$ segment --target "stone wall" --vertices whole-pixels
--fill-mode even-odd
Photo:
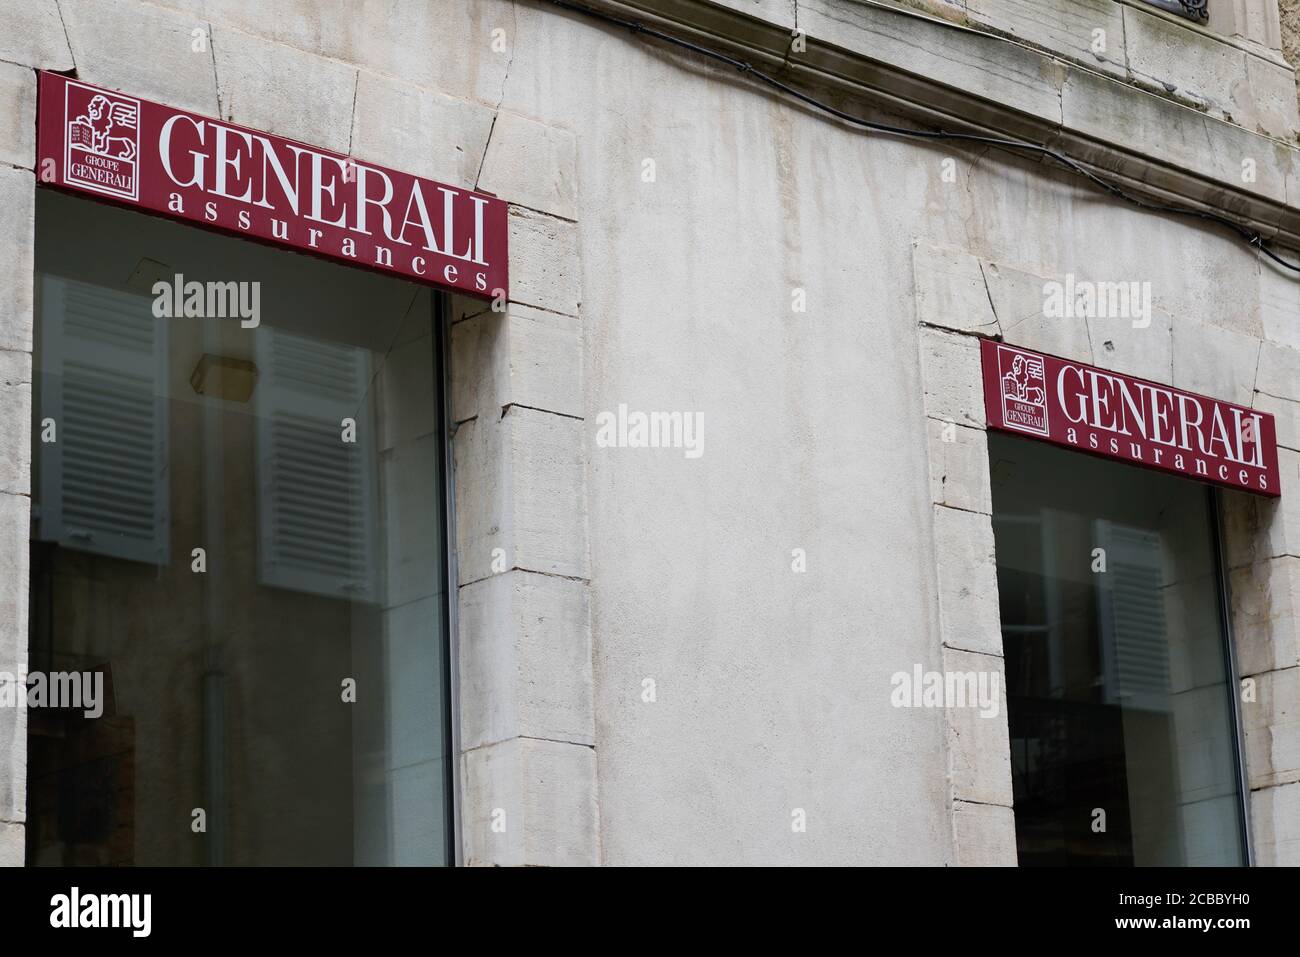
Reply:
[[[1280,29],[1281,51],[1286,61],[1291,64],[1300,64],[1300,0],[1278,0],[1280,19]]]
[[[1293,142],[1300,136],[1300,119],[1290,91],[1295,83],[1291,57],[1283,58],[1283,34],[1278,21],[1278,0],[1210,0],[1210,19],[1202,25],[1138,0],[885,0],[977,30],[1013,39],[1251,130]],[[801,0],[800,5],[818,6],[818,0]]]

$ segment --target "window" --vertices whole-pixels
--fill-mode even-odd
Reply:
[[[443,864],[452,862],[447,579],[439,297],[427,288],[62,194],[40,190],[37,206],[37,304],[30,672],[100,681],[95,707],[32,707],[28,723],[28,862],[37,865]],[[184,302],[191,282],[233,284],[258,316],[156,318],[154,283],[175,285],[179,274]]]
[[[1237,737],[1212,492],[1190,481],[992,432],[989,437],[999,591],[1005,660],[1018,853],[1020,865],[1238,865],[1246,862]]]

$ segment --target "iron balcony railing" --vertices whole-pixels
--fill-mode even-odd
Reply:
[[[1209,0],[1144,0],[1149,4],[1199,22],[1205,21],[1208,16],[1208,8]]]

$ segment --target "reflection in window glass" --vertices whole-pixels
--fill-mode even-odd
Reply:
[[[990,431],[989,438],[1000,605],[1006,668],[1018,852],[1021,865],[1236,865],[1244,862],[1236,740],[1231,705],[1211,498],[1206,486]]]
[[[30,670],[103,675],[103,715],[36,707],[29,712],[28,862],[40,865],[444,864],[450,862],[444,513],[433,294],[424,288],[43,190],[39,195]],[[247,327],[236,318],[154,318],[152,286],[183,282],[258,282],[259,322]]]

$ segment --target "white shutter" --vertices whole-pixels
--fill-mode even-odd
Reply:
[[[166,399],[167,321],[153,318],[151,298],[49,275],[41,277],[42,324],[40,418],[55,420],[57,442],[38,441],[41,470],[37,538],[75,549],[122,559],[165,565],[169,560],[168,408]]]
[[[1138,709],[1164,712],[1169,710],[1170,671],[1163,582],[1163,557],[1160,534],[1099,519],[1096,524],[1097,540],[1106,550],[1106,572],[1099,575],[1099,610],[1107,701]]]
[[[364,601],[374,600],[376,594],[374,437],[369,408],[370,357],[365,349],[321,341],[265,327],[258,334],[259,383],[256,397],[259,505],[259,573],[262,584],[325,596]],[[342,419],[356,419],[356,443],[342,442]]]

